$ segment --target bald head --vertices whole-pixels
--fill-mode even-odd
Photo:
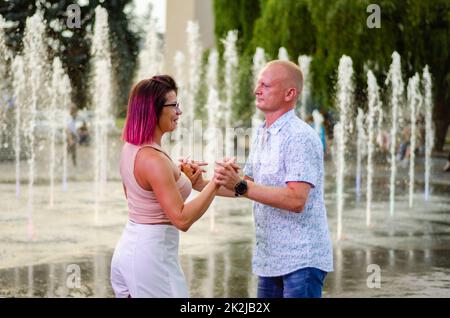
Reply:
[[[259,74],[254,93],[256,97],[256,107],[265,113],[267,118],[267,114],[277,114],[279,115],[296,107],[296,103],[301,92],[303,84],[303,76],[298,66],[291,62],[282,60],[275,60],[266,64]]]
[[[266,63],[265,69],[274,69],[278,72],[280,76],[282,76],[287,86],[294,87],[296,88],[299,96],[302,90],[303,86],[303,76],[301,71],[299,67],[294,63],[289,61],[283,60],[274,60]]]

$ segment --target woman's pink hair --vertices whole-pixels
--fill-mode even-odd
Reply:
[[[151,78],[143,80],[136,84],[132,89],[129,98],[125,126],[123,132],[123,140],[134,145],[142,145],[152,142],[155,129],[163,107],[166,102],[166,94],[174,90],[176,94],[178,89],[173,78],[167,75],[159,75]]]

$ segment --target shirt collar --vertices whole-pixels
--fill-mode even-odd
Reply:
[[[280,130],[288,121],[294,117],[295,117],[295,109],[293,109],[285,113],[276,120],[267,130],[270,134],[277,134]],[[266,121],[265,120],[261,126],[261,128],[263,128],[264,129]]]

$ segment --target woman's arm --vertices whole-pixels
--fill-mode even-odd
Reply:
[[[212,181],[205,185],[199,195],[189,202],[185,204],[177,188],[175,179],[173,175],[173,169],[169,161],[163,154],[152,151],[154,150],[142,149],[142,154],[139,166],[138,173],[143,174],[144,179],[148,180],[156,197],[162,208],[174,226],[183,231],[187,231],[193,223],[199,219],[204,214],[214,198],[219,187]]]
[[[235,197],[235,193],[221,186],[217,191],[216,195],[218,196],[227,197]],[[201,182],[202,183],[197,183],[196,187],[194,189],[197,191],[202,191],[203,188],[211,182],[211,181],[206,179],[202,179]]]

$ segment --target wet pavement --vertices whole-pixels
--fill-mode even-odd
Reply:
[[[376,214],[377,208],[383,207],[384,203],[375,204],[374,227],[365,229],[363,210],[356,208],[348,209],[343,226],[345,239],[337,242],[334,237],[335,219],[330,215],[329,222],[334,244],[334,261],[335,271],[326,277],[323,297],[450,297],[450,215],[449,211],[450,199],[442,197],[432,210],[423,210],[413,214],[399,208],[395,220]],[[112,297],[113,293],[109,281],[110,262],[115,242],[119,238],[126,215],[124,211],[116,214],[103,211],[101,217],[105,223],[95,226],[82,224],[93,220],[91,214],[84,212],[71,212],[66,203],[64,211],[53,212],[54,224],[50,224],[48,215],[35,218],[35,241],[29,243],[25,237],[26,218],[2,219],[0,254],[0,297]],[[214,212],[200,220],[186,233],[182,233],[180,241],[180,258],[192,297],[255,297],[257,280],[251,272],[251,261],[253,242],[253,224],[250,204],[244,200],[234,201],[231,205],[228,199],[219,198]],[[381,269],[379,285],[373,275],[373,264]],[[214,229],[210,230],[214,214]],[[114,207],[114,200],[107,204]],[[10,223],[7,231],[4,223]]]
[[[327,276],[322,297],[450,297],[450,284],[449,249],[425,250],[399,250],[379,248],[334,246],[335,271]],[[72,260],[68,262],[26,266],[0,270],[0,296],[5,297],[113,297],[113,292],[109,283],[110,262],[112,250],[88,258]],[[208,256],[181,255],[181,261],[192,297],[255,297],[257,280],[251,273],[251,243],[243,242],[230,245],[225,252],[212,252]],[[373,270],[368,271],[369,264],[378,264],[381,269],[381,278],[378,287],[371,276]],[[80,285],[77,286],[72,276],[74,264],[80,267]]]
[[[114,174],[105,189],[106,197],[100,201],[99,222],[94,221],[94,209],[93,184],[83,176],[83,164],[71,171],[67,192],[62,191],[61,187],[55,188],[55,206],[48,206],[49,188],[45,180],[46,168],[38,169],[38,181],[34,189],[34,208],[32,216],[34,240],[30,242],[27,237],[28,214],[26,184],[22,184],[22,196],[16,199],[12,163],[0,163],[1,178],[0,187],[0,297],[114,297],[109,281],[110,262],[113,250],[127,218],[127,210],[118,176]],[[424,201],[422,167],[418,167],[413,209],[408,207],[407,169],[400,169],[396,192],[395,216],[389,216],[388,170],[376,172],[371,228],[365,226],[365,187],[359,202],[356,197],[352,173],[346,178],[345,203],[343,219],[343,240],[336,241],[335,192],[332,163],[327,162],[327,179],[325,190],[330,232],[333,241],[335,271],[327,275],[323,297],[450,297],[450,174],[439,174],[437,162],[432,177],[432,193],[429,201]],[[251,273],[251,262],[254,234],[251,203],[244,199],[235,200],[218,198],[211,210],[186,233],[180,235],[180,259],[192,297],[256,297],[257,278]],[[112,160],[111,170],[115,169],[116,161]]]

